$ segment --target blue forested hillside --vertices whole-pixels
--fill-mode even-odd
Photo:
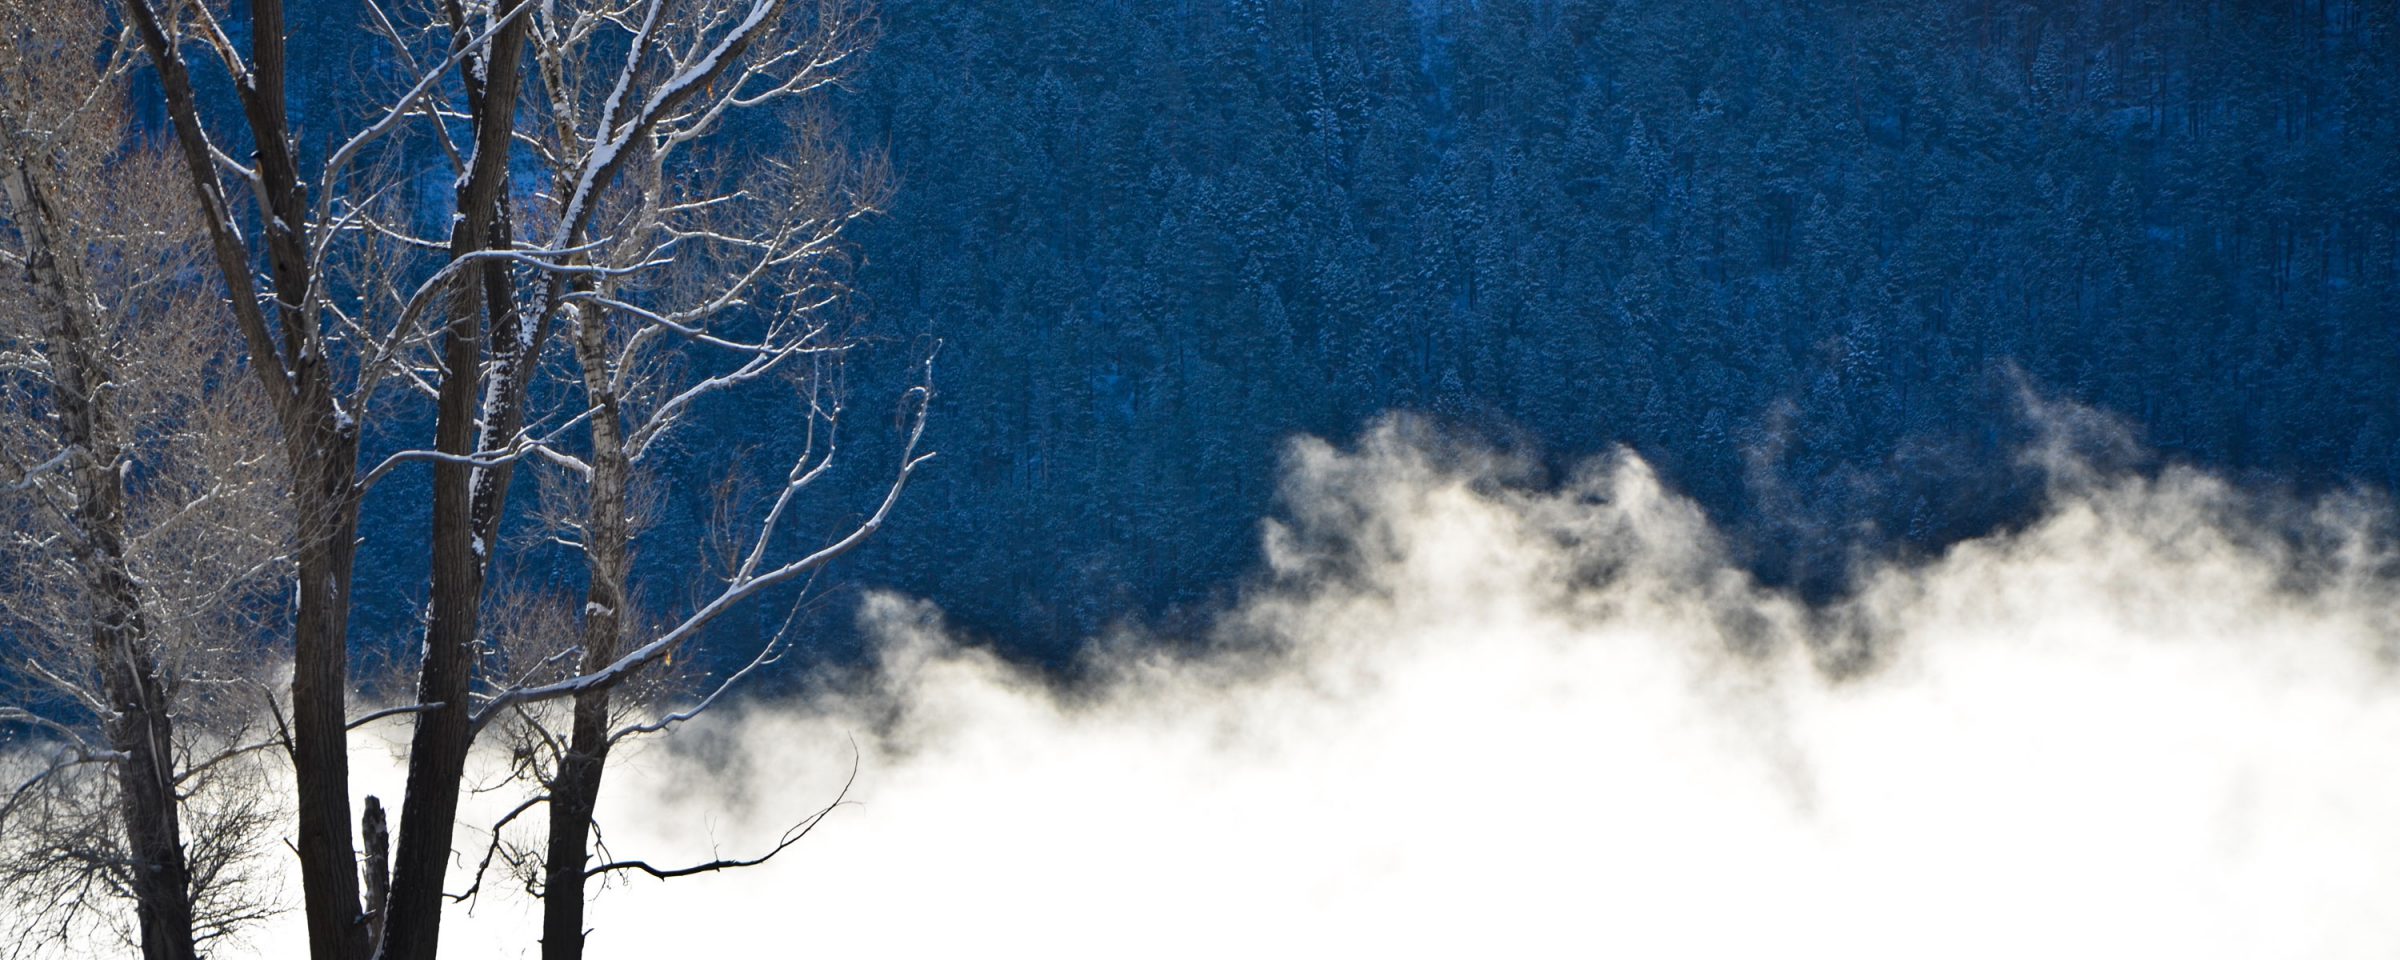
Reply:
[[[932,445],[942,452],[877,545],[840,569],[838,580],[925,595],[1007,651],[1053,661],[1115,619],[1165,621],[1204,608],[1254,561],[1257,520],[1271,511],[1278,442],[1297,432],[1345,438],[1382,411],[1415,410],[1559,463],[1624,443],[1715,513],[1762,576],[1813,593],[1836,591],[1858,551],[1931,550],[2023,515],[2040,486],[2017,456],[2032,435],[2020,391],[2119,412],[2161,453],[2271,486],[2393,488],[2400,478],[2400,20],[2391,3],[1930,0],[1828,4],[1738,0],[1080,0],[882,0],[883,40],[841,108],[854,138],[887,149],[903,183],[893,213],[860,233],[859,302],[884,340],[851,379],[860,452],[828,517],[861,506],[881,477],[876,412],[932,338],[943,341]],[[695,538],[714,461],[687,474],[653,541]],[[774,412],[726,410],[689,444],[738,449]],[[847,605],[826,604],[819,619],[828,650],[841,647]],[[393,565],[389,598],[408,595],[406,564]],[[395,526],[419,507],[385,498]]]

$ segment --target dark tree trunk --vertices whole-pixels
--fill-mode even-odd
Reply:
[[[471,742],[469,703],[488,539],[476,531],[473,491],[476,470],[463,462],[445,459],[434,468],[431,616],[420,679],[416,721],[381,957],[390,960],[431,960],[437,947],[445,877],[451,856],[460,786]],[[471,84],[479,76],[485,85],[475,93],[476,133],[472,166],[460,191],[449,249],[454,259],[484,248],[493,236],[505,190],[528,18],[519,16],[492,40],[488,62],[461,65]],[[475,453],[477,404],[484,363],[484,315],[506,316],[507,304],[488,303],[481,271],[469,271],[458,280],[443,338],[444,376],[437,403],[436,450],[459,458]],[[492,14],[503,18],[526,0],[502,0]]]
[[[57,257],[66,217],[52,205],[42,160],[15,152],[25,141],[13,127],[0,132],[9,148],[7,192],[24,245],[25,273],[46,318],[55,431],[60,445],[74,457],[73,550],[83,576],[91,647],[112,716],[105,718],[106,736],[115,758],[126,857],[125,880],[133,897],[144,960],[189,960],[195,956],[191,878],[181,839],[170,704],[124,547],[123,435],[103,394],[114,380],[98,318],[91,315],[89,291],[74,263]]]
[[[297,524],[296,575],[299,600],[295,617],[291,731],[298,821],[297,847],[312,955],[320,960],[362,960],[371,948],[361,914],[350,813],[347,742],[347,629],[358,518],[355,478],[357,434],[326,418],[309,432],[333,448],[311,448],[312,440],[287,437]]]
[[[581,670],[590,673],[617,659],[627,615],[630,529],[627,493],[630,475],[621,407],[611,388],[604,320],[595,308],[583,307],[574,343],[593,414],[590,420],[592,443],[590,495],[585,522],[585,550],[589,579]],[[582,955],[589,837],[610,745],[610,689],[605,687],[575,696],[570,741],[549,791],[550,819],[545,860],[543,960],[580,960]]]
[[[349,806],[346,745],[347,629],[357,521],[357,425],[341,412],[333,395],[333,374],[307,323],[311,283],[304,226],[305,194],[291,150],[284,108],[282,8],[275,0],[252,3],[253,86],[236,85],[258,154],[257,167],[273,217],[266,237],[283,345],[270,330],[251,269],[251,252],[232,226],[231,210],[204,137],[190,73],[149,0],[124,0],[123,8],[159,78],[160,87],[250,361],[276,410],[291,479],[297,538],[291,733],[298,826],[296,843],[311,955],[319,960],[363,960],[369,948],[361,913]]]

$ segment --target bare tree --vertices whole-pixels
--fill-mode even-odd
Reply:
[[[869,25],[861,10],[825,2],[801,15],[760,21],[757,51],[681,108],[668,108],[679,80],[705,70],[730,49],[704,21],[668,21],[666,4],[654,3],[621,20],[607,4],[582,3],[545,8],[534,20],[541,112],[548,123],[538,144],[556,185],[553,242],[593,269],[551,275],[544,310],[563,308],[588,432],[580,460],[556,458],[581,503],[560,540],[577,544],[589,576],[573,677],[543,691],[500,690],[485,715],[505,703],[539,732],[548,825],[540,887],[544,900],[543,951],[552,960],[582,956],[588,880],[634,864],[590,864],[597,796],[612,746],[624,738],[660,731],[716,702],[724,690],[776,656],[773,638],[756,648],[747,665],[685,705],[653,701],[638,719],[615,709],[614,689],[666,655],[681,638],[619,665],[636,615],[633,488],[659,444],[696,407],[727,394],[794,387],[791,423],[805,440],[721,592],[686,623],[669,623],[655,636],[688,638],[714,612],[761,587],[812,571],[874,532],[917,463],[914,426],[884,502],[850,534],[779,564],[768,560],[792,500],[832,467],[841,410],[838,371],[853,342],[837,324],[844,230],[885,202],[888,179],[881,165],[838,146],[811,111],[809,94],[846,74]],[[526,700],[565,694],[571,707],[562,736],[544,729],[549,716],[522,710]],[[780,137],[729,137],[734,127],[783,131]],[[594,54],[623,42],[629,54],[619,62]],[[929,384],[912,390],[919,426]]]
[[[469,530],[468,481],[475,469],[507,469],[502,457],[477,457],[476,427],[487,331],[505,328],[515,300],[505,259],[515,255],[503,204],[528,6],[514,0],[486,6],[471,25],[467,5],[447,1],[425,34],[445,37],[392,96],[358,111],[367,121],[304,176],[287,109],[286,24],[279,0],[255,0],[248,5],[249,50],[239,49],[208,3],[121,0],[124,16],[152,68],[252,371],[273,405],[298,528],[288,749],[293,761],[302,893],[313,956],[360,960],[375,948],[368,916],[411,956],[430,955],[436,926],[423,908],[436,904],[447,829],[430,825],[452,818],[465,747],[466,683],[483,559]],[[349,814],[347,629],[360,506],[376,474],[359,471],[361,438],[379,387],[395,381],[434,396],[437,412],[435,444],[386,462],[431,461],[435,468],[434,595],[400,849],[387,893],[379,872],[373,887],[389,901],[363,905]],[[460,167],[448,242],[392,239],[371,220],[398,182],[393,172],[430,148],[406,135],[421,120],[419,140],[438,144]],[[240,161],[204,124],[203,94],[186,61],[187,49],[200,52],[222,69],[250,156]],[[389,310],[371,297],[411,273],[427,279]],[[372,12],[405,58],[420,52],[376,6]],[[469,135],[464,151],[452,138],[451,122],[463,119]],[[435,350],[430,367],[418,356],[430,341]]]
[[[546,123],[530,138],[549,172],[548,206],[529,213],[550,227],[550,243],[573,269],[550,272],[535,324],[565,324],[586,428],[578,456],[551,450],[545,459],[572,490],[560,537],[581,552],[588,578],[576,646],[553,660],[577,673],[539,685],[495,685],[474,723],[514,714],[532,731],[548,816],[538,887],[544,899],[543,955],[557,959],[582,955],[588,880],[637,863],[590,864],[595,807],[610,749],[625,738],[664,730],[715,703],[728,687],[775,659],[774,637],[755,648],[747,666],[682,705],[650,700],[635,719],[614,694],[697,635],[708,620],[761,589],[812,572],[878,529],[921,457],[914,451],[930,383],[913,388],[911,423],[894,481],[869,516],[845,535],[776,563],[767,559],[795,498],[832,467],[840,410],[838,370],[854,342],[837,323],[845,229],[883,204],[889,179],[880,163],[840,148],[811,109],[811,94],[842,79],[864,47],[871,23],[862,8],[822,1],[794,12],[760,2],[730,26],[655,2],[628,11],[597,2],[547,5],[534,16],[535,112]],[[782,389],[794,385],[791,423],[805,440],[719,591],[628,653],[637,620],[634,487],[649,471],[652,451],[696,408],[730,394]],[[566,730],[552,732],[553,713],[527,709],[552,698],[567,701]]]
[[[338,228],[331,204],[345,164],[368,135],[355,139],[321,172],[319,205],[310,207],[286,112],[286,65],[282,5],[272,0],[252,4],[251,53],[239,52],[206,3],[153,4],[150,0],[125,0],[122,11],[154,69],[208,243],[252,372],[272,408],[289,479],[288,499],[296,523],[292,678],[287,729],[294,768],[301,880],[313,956],[354,960],[366,954],[350,825],[346,742],[347,628],[361,484],[357,483],[359,417],[383,367],[352,319],[332,308],[325,281]],[[184,58],[187,44],[211,53],[228,75],[254,155],[244,164],[214,141],[202,121],[199,93]],[[248,188],[253,229],[243,230],[226,176]],[[338,382],[346,365],[360,371],[345,403]],[[377,344],[404,339],[409,328],[397,323]],[[332,356],[336,345],[351,348],[345,364]]]
[[[12,589],[0,595],[0,629],[15,642],[4,675],[18,704],[0,710],[0,720],[39,733],[53,757],[33,765],[0,804],[0,887],[18,901],[43,904],[45,921],[67,930],[113,894],[131,899],[139,947],[146,958],[181,958],[258,913],[233,891],[261,818],[259,800],[241,765],[204,760],[239,732],[258,704],[250,663],[261,597],[281,579],[284,542],[275,498],[256,495],[278,476],[251,453],[263,427],[254,391],[242,389],[212,333],[214,296],[184,280],[194,224],[163,157],[130,137],[123,108],[122,58],[109,55],[97,7],[4,0],[0,20],[12,25],[0,67],[0,227],[13,241],[4,255],[17,274],[0,295],[0,472],[6,472],[11,535],[0,552]],[[199,839],[187,842],[186,818],[198,816]]]
[[[245,51],[205,2],[118,1],[152,68],[251,370],[273,407],[297,527],[288,751],[294,761],[302,885],[313,956],[429,958],[435,950],[464,770],[478,733],[495,719],[572,701],[578,718],[549,780],[556,841],[548,852],[555,949],[578,950],[590,811],[610,743],[626,732],[607,725],[612,693],[699,636],[723,611],[819,569],[879,529],[913,469],[929,386],[912,388],[904,452],[884,493],[864,519],[815,548],[795,551],[775,539],[794,499],[830,466],[838,366],[851,341],[833,325],[843,228],[881,203],[881,171],[832,148],[801,108],[841,78],[866,45],[871,18],[845,0],[657,0],[620,4],[437,0],[408,20],[370,1],[365,10],[404,75],[388,96],[347,112],[363,122],[304,175],[286,107],[285,15],[277,0],[250,0]],[[724,393],[795,377],[805,388],[798,418],[827,439],[805,450],[756,526],[745,561],[711,598],[649,635],[628,634],[632,517],[626,494],[646,455],[688,413]],[[402,710],[414,723],[397,845],[382,848],[380,810],[371,812],[364,902],[348,797],[347,618],[360,503],[378,479],[415,463],[432,465],[431,596],[414,703]],[[495,678],[482,615],[515,469],[530,460],[564,472],[585,488],[589,587],[579,646],[546,673]],[[359,468],[364,429],[382,384],[433,402],[434,442]],[[410,167],[442,157],[456,173],[445,237],[416,236],[394,200]],[[209,111],[184,57],[200,53],[224,71],[231,110]],[[545,390],[540,374],[563,327],[578,389]],[[532,195],[511,192],[512,157],[536,159],[549,177]],[[782,138],[732,136],[734,117],[793,126]],[[203,121],[238,114],[242,128],[220,140]]]

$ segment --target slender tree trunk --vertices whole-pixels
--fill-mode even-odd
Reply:
[[[433,482],[431,614],[419,677],[418,704],[427,708],[416,715],[384,939],[377,955],[388,960],[430,960],[437,946],[443,884],[451,855],[459,793],[470,743],[469,704],[486,543],[474,533],[471,517],[472,468],[459,461],[437,462]],[[442,346],[446,369],[437,404],[436,450],[460,458],[473,453],[475,408],[482,356],[480,300],[471,281],[460,283],[464,293],[453,306]],[[460,234],[481,237],[462,223]]]
[[[123,755],[117,763],[121,810],[130,860],[128,867],[145,960],[189,960],[195,956],[191,874],[181,839],[171,709],[123,552],[121,480],[113,466],[94,464],[86,466],[78,522],[84,526],[87,585],[91,591],[93,644],[103,663],[104,686],[115,715],[107,725],[111,747]]]
[[[135,622],[94,623],[95,640],[122,658],[107,671],[106,686],[119,715],[109,727],[113,747],[126,755],[118,763],[122,810],[131,858],[129,866],[144,960],[188,960],[196,956],[190,871],[181,840],[178,802],[173,779],[172,725],[156,663],[137,638],[142,630],[137,616]],[[104,579],[130,589],[119,567]]]
[[[326,417],[309,431],[316,439],[286,437],[298,542],[295,553],[298,602],[294,628],[294,671],[291,687],[291,729],[298,822],[297,847],[313,957],[323,960],[362,960],[370,949],[360,905],[350,813],[347,741],[347,631],[359,509],[355,482],[357,433]]]
[[[378,955],[387,960],[431,960],[437,947],[444,881],[451,856],[461,780],[472,741],[468,702],[489,538],[476,531],[473,488],[477,471],[462,462],[447,459],[434,467],[431,613],[417,702],[429,708],[417,714],[384,940]],[[482,79],[473,160],[459,194],[450,255],[461,258],[487,246],[500,219],[529,17],[517,17],[492,40],[487,61],[465,68]],[[460,278],[448,311],[449,325],[443,336],[444,376],[437,401],[436,450],[460,458],[475,452],[477,403],[484,362],[483,315],[506,316],[508,305],[486,302],[494,288],[471,274]],[[491,15],[504,18],[526,0],[500,0]]]
[[[600,669],[618,657],[627,609],[630,531],[627,494],[630,472],[619,400],[612,392],[603,317],[596,308],[580,307],[575,346],[591,408],[592,470],[585,528],[585,552],[589,577],[581,671]],[[549,832],[545,858],[543,960],[579,960],[583,954],[586,873],[590,833],[610,745],[610,689],[604,688],[575,696],[570,741],[549,791]]]
[[[604,690],[575,697],[572,738],[551,788],[549,831],[544,859],[542,960],[578,960],[583,956],[589,838],[610,744],[608,717],[610,694]],[[618,618],[612,615],[595,615],[586,624],[587,637],[597,634],[606,620],[606,629],[615,630]]]
[[[191,874],[181,839],[171,713],[164,684],[141,615],[135,585],[127,570],[122,551],[122,494],[116,470],[97,466],[85,470],[87,501],[78,508],[79,522],[117,525],[88,528],[87,580],[93,592],[93,643],[103,662],[104,685],[116,715],[107,726],[112,748],[123,754],[117,765],[121,807],[130,857],[128,866],[145,960],[189,960],[195,956]]]
[[[114,380],[107,366],[104,340],[86,288],[57,254],[64,217],[51,203],[38,162],[14,152],[22,140],[13,128],[4,132],[11,148],[6,189],[25,248],[26,273],[46,316],[55,429],[63,449],[80,452],[72,469],[76,484],[73,516],[76,562],[84,575],[91,645],[111,712],[104,725],[116,761],[128,875],[145,960],[189,960],[195,956],[190,872],[181,841],[170,706],[124,549],[123,437],[102,394]]]

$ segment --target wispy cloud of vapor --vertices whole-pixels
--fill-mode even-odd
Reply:
[[[1305,440],[1291,450],[1284,517],[1265,531],[1267,571],[1194,653],[1138,642],[1103,646],[1093,682],[1065,692],[952,640],[928,603],[876,596],[862,612],[885,638],[880,672],[841,690],[718,716],[676,746],[627,758],[601,811],[611,849],[668,861],[750,850],[835,794],[860,750],[852,804],[767,868],[663,884],[636,880],[602,894],[591,942],[599,957],[1017,955],[1080,957],[1269,955],[2389,956],[2400,935],[2400,694],[2388,656],[2400,609],[2385,514],[2347,499],[2272,510],[2198,472],[2114,477],[2060,466],[2056,503],[2030,527],[1965,543],[1932,561],[1865,571],[1854,601],[1817,610],[1758,587],[1729,562],[1703,514],[1629,454],[1606,458],[1551,486],[1507,461],[1392,424],[1345,450]],[[532,950],[521,909],[489,902],[453,933],[472,956]]]

